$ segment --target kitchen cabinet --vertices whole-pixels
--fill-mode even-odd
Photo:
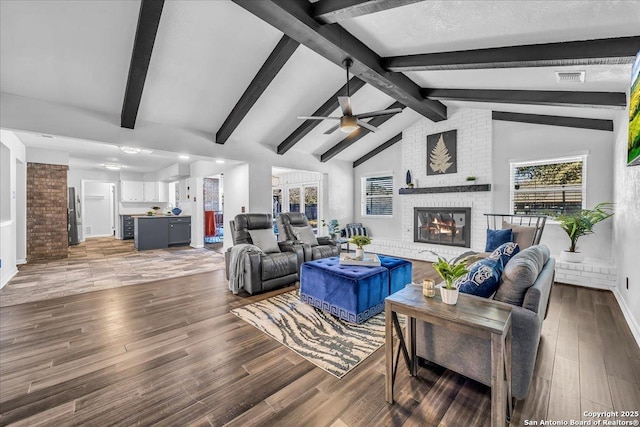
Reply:
[[[168,217],[135,217],[135,248],[138,250],[142,250],[167,248],[169,243],[168,222]]]
[[[120,200],[123,202],[168,202],[168,183],[155,181],[128,181],[124,180],[120,182],[121,187],[121,196]]]
[[[191,236],[191,218],[187,217],[175,218],[169,217],[169,240],[168,244],[171,245],[189,244]]]
[[[122,202],[140,202],[144,201],[144,183],[141,181],[131,181],[122,180],[120,183],[120,193]]]
[[[143,186],[144,202],[159,202],[159,193],[158,188],[159,186],[157,181],[144,181]]]
[[[122,240],[127,240],[134,239],[135,221],[131,215],[121,215],[121,224]]]
[[[191,230],[191,217],[187,216],[176,217],[160,216],[141,216],[135,218],[134,232],[135,244],[135,249],[141,250],[167,248],[172,245],[186,245],[190,244]]]

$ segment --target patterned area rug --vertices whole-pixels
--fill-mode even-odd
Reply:
[[[338,378],[342,377],[384,344],[385,338],[385,320],[383,312],[358,325],[346,322],[300,301],[297,291],[291,291],[230,311],[234,314],[289,348],[322,369]]]

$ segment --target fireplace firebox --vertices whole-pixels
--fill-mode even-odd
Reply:
[[[418,242],[451,246],[470,247],[470,236],[471,220],[470,216],[471,208],[434,208],[416,207],[414,210],[414,242]]]

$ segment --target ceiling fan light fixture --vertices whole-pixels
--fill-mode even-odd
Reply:
[[[350,133],[354,131],[359,128],[358,124],[357,123],[357,118],[353,116],[342,116],[340,120],[340,127],[341,131],[346,133]]]

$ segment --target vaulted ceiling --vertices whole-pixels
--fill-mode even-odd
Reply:
[[[640,48],[640,1],[514,1],[320,0],[312,3],[304,0],[118,1],[29,1],[3,0],[0,4],[0,88],[1,92],[119,117],[122,128],[134,128],[139,121],[179,127],[208,134],[212,145],[239,146],[249,141],[261,144],[286,157],[291,150],[314,154],[319,161],[344,160],[357,162],[423,116],[436,122],[447,118],[447,111],[460,107],[484,108],[517,115],[495,114],[496,119],[549,120],[539,115],[610,120],[626,103],[632,59]],[[336,122],[304,122],[297,115],[340,115],[336,99],[347,77],[341,63],[347,57],[353,58],[352,105],[355,113],[388,108],[395,103],[406,109],[392,117],[370,119],[381,129],[375,133],[359,130],[350,135],[337,131],[327,136],[323,133]],[[586,71],[584,83],[556,81],[556,72]],[[584,120],[559,122],[579,126]]]

